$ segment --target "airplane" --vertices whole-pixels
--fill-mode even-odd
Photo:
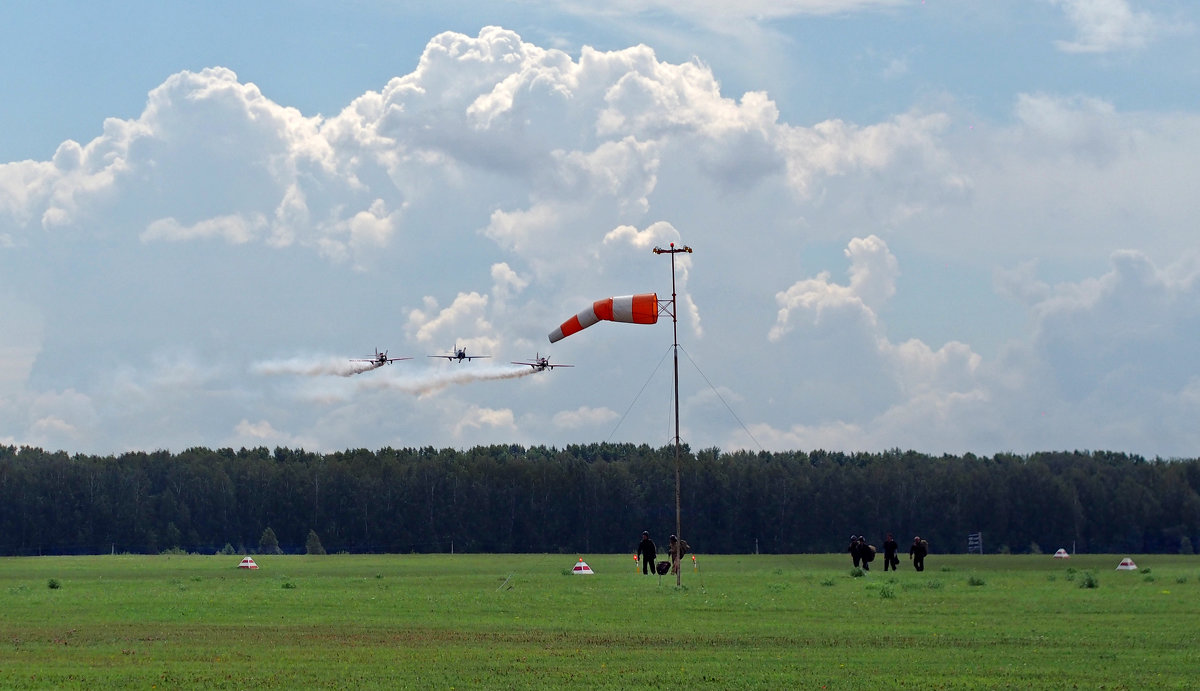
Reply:
[[[513,361],[512,364],[525,365],[531,366],[535,371],[540,372],[544,371],[548,369],[552,370],[556,367],[572,367],[575,365],[567,364],[551,364],[549,360],[549,356],[541,357],[540,354],[535,354],[534,362],[519,362]]]
[[[489,358],[492,356],[486,355],[482,355],[468,356],[466,353],[466,347],[459,349],[455,343],[452,355],[431,355],[427,357],[436,357],[445,358],[451,361],[460,362],[464,360],[468,360],[484,358]]]
[[[369,362],[373,363],[377,366],[381,366],[396,361],[413,359],[411,357],[389,358],[387,349],[381,353],[376,347],[374,357],[369,359],[351,359],[352,362]]]

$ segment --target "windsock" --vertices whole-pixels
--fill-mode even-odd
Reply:
[[[602,320],[642,324],[652,324],[658,321],[658,301],[656,293],[650,293],[601,299],[565,322],[549,335],[550,342],[554,343]]]

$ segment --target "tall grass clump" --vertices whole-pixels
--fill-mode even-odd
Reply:
[[[1079,583],[1079,588],[1093,589],[1098,587],[1099,583],[1094,573],[1090,571],[1082,572]]]

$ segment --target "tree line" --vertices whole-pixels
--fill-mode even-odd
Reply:
[[[632,553],[644,529],[662,545],[675,526],[675,447],[604,443],[564,447],[497,445],[461,450],[428,447],[315,453],[285,448],[195,449],[96,456],[0,445],[0,555],[191,552],[256,552],[267,529],[283,552],[302,553],[317,539],[326,552],[380,552]],[[681,459],[682,534],[698,553],[814,553],[846,550],[850,534],[864,534],[876,545],[891,531],[902,546],[920,534],[936,553],[966,552],[968,533],[982,532],[985,551],[1034,552],[1062,547],[1096,553],[1192,553],[1200,534],[1200,459],[1165,460],[1101,451],[952,456],[893,450],[878,453],[693,451],[685,447]]]

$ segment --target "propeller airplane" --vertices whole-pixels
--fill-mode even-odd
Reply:
[[[544,371],[548,369],[552,370],[556,367],[572,367],[575,365],[567,364],[551,364],[548,356],[543,357],[536,353],[532,362],[521,362],[513,361],[512,364],[531,366],[535,371],[540,372]]]
[[[376,348],[374,357],[366,359],[351,359],[352,362],[369,362],[379,366],[385,365],[397,361],[413,359],[410,357],[388,358],[388,350],[381,352]]]
[[[445,358],[451,361],[457,362],[461,362],[464,360],[469,360],[485,358],[489,358],[492,356],[486,355],[478,355],[470,356],[466,354],[466,347],[458,348],[456,343],[453,349],[453,354],[443,355],[431,355],[427,357],[441,358]]]

